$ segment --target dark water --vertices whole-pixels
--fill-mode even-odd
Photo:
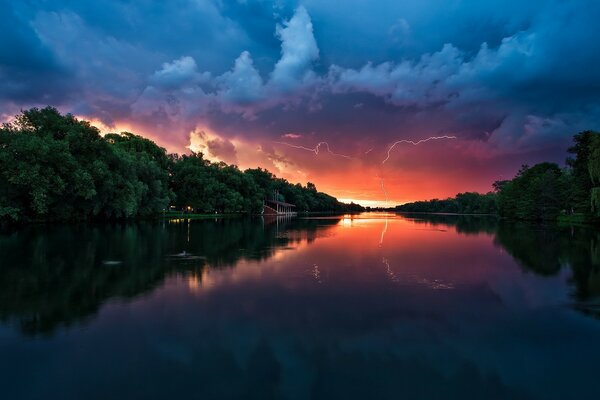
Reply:
[[[600,234],[585,228],[527,226],[474,217],[409,217],[366,214],[361,216],[264,222],[260,220],[231,219],[101,226],[33,227],[0,234],[0,399],[143,399],[166,398],[406,399],[455,398],[508,399],[600,399]]]

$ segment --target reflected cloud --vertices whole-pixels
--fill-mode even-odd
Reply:
[[[0,320],[14,325],[25,334],[51,334],[60,328],[66,328],[86,322],[110,299],[130,300],[152,292],[171,276],[183,276],[191,288],[199,289],[209,278],[211,271],[285,256],[285,248],[296,249],[317,239],[323,231],[336,225],[338,218],[323,221],[311,220],[289,221],[284,225],[264,223],[255,219],[232,218],[209,220],[172,220],[165,224],[149,223],[84,226],[29,226],[13,232],[0,232],[0,253],[10,255],[3,258],[0,268]],[[242,275],[248,268],[242,268],[237,273]]]

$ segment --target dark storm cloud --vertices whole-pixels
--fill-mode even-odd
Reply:
[[[229,144],[213,147],[231,157],[236,154],[227,141],[234,138],[264,143],[294,131],[306,139],[333,138],[350,151],[358,151],[371,144],[383,145],[400,138],[451,133],[468,140],[485,141],[489,146],[513,150],[565,147],[569,136],[581,128],[600,128],[600,36],[596,25],[600,15],[600,3],[592,0],[569,1],[537,0],[513,4],[501,0],[469,1],[344,1],[270,1],[180,0],[165,2],[110,1],[5,1],[0,20],[0,115],[32,105],[50,104],[109,125],[118,121],[131,121],[181,148],[198,126],[209,127]]]
[[[41,100],[60,104],[68,95],[73,88],[68,79],[69,72],[58,61],[52,52],[39,38],[27,21],[26,17],[11,7],[4,7],[0,15],[0,68],[0,100],[6,102],[25,103],[30,101]]]

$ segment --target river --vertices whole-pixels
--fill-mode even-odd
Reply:
[[[428,399],[432,398],[531,399],[600,398],[598,367],[600,359],[600,234],[589,228],[514,224],[487,217],[364,213],[360,215],[286,219],[237,218],[59,226],[36,225],[0,233],[0,397],[6,399],[152,399],[167,398],[328,399]]]

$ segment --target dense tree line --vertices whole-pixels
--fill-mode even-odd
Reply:
[[[260,168],[241,171],[235,166],[207,161],[201,153],[188,155],[170,154],[150,140],[130,133],[101,135],[99,130],[86,121],[79,120],[71,115],[62,115],[53,107],[41,109],[34,108],[23,112],[11,123],[4,124],[0,129],[0,221],[117,219],[153,216],[170,207],[204,213],[256,213],[261,211],[262,201],[277,190],[282,200],[296,204],[298,211],[344,211],[356,205],[343,205],[333,197],[319,191],[310,182],[305,186],[290,183]]]
[[[583,219],[591,221],[596,220],[600,215],[595,197],[597,191],[594,185],[600,185],[597,172],[600,172],[600,134],[592,131],[585,131],[574,135],[573,144],[568,150],[570,156],[566,159],[566,168],[560,168],[557,164],[544,162],[531,167],[523,166],[512,180],[495,182],[493,187],[496,189],[499,214],[504,217],[522,220],[556,220],[560,215],[567,216],[579,215]]]
[[[600,218],[600,134],[592,131],[585,131],[574,135],[573,144],[568,150],[571,156],[566,159],[566,168],[560,168],[557,164],[545,162],[530,166],[524,165],[513,179],[493,183],[494,191],[486,194],[470,193],[462,193],[453,198],[442,200],[437,199],[404,204],[397,207],[397,211],[410,212],[464,213],[496,213],[503,217],[520,220],[555,220],[562,215],[567,216],[578,215],[587,220],[596,220]]]
[[[403,212],[418,212],[441,213],[476,214],[497,214],[496,195],[493,193],[482,194],[471,192],[457,194],[454,198],[441,199],[435,199],[428,201],[419,201],[411,203],[407,203],[396,207],[397,210]]]
[[[296,205],[296,211],[309,211],[313,212],[326,211],[340,212],[345,211],[356,211],[357,205],[340,203],[336,198],[318,191],[313,183],[308,182],[306,186],[290,183],[284,179],[278,178],[270,172],[262,168],[248,169],[242,172],[234,165],[229,165],[223,162],[213,163],[203,158],[201,153],[181,156],[172,155],[172,187],[176,196],[174,202],[176,209],[187,209],[188,207],[197,212],[206,213],[216,212],[229,213],[257,213],[261,211],[264,199],[271,199],[276,192],[276,200],[288,202]]]
[[[549,220],[556,219],[561,213],[565,213],[568,206],[569,172],[564,172],[554,163],[540,163],[532,167],[524,166],[519,170],[515,178],[509,181],[499,181],[494,184],[497,191],[497,199],[499,214],[510,218],[524,220]]]

